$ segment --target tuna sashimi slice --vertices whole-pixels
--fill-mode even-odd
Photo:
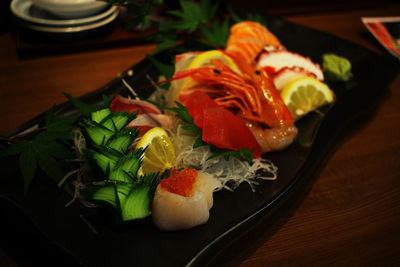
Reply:
[[[188,111],[189,115],[193,118],[194,122],[194,123],[197,127],[202,128],[203,126],[203,111],[209,108],[212,108],[219,107],[210,97],[200,91],[195,91],[185,98],[185,102],[183,102]]]
[[[204,142],[212,144],[219,148],[228,149],[237,151],[238,149],[245,148],[255,151],[253,155],[256,158],[261,156],[261,148],[253,135],[242,120],[236,116],[230,111],[217,105],[209,96],[200,91],[196,91],[186,97],[184,104],[194,121],[195,125],[203,130],[202,139]]]
[[[254,150],[253,157],[256,158],[260,157],[262,152],[260,146],[253,135],[241,119],[236,116],[230,111],[222,107],[204,109],[203,117],[203,133],[202,138],[204,142],[211,143],[217,147],[238,151],[237,150],[246,147],[249,151]]]

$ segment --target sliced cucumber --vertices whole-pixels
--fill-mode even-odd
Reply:
[[[100,123],[101,121],[112,113],[110,108],[106,108],[104,109],[103,109],[96,111],[92,113],[91,114],[91,119],[97,123]]]
[[[127,221],[136,219],[140,219],[149,216],[151,213],[151,203],[154,192],[157,185],[159,181],[158,178],[158,174],[150,174],[152,175],[143,176],[141,182],[132,188],[127,197],[121,203],[121,215],[123,221]]]
[[[106,145],[93,145],[93,150],[97,151],[103,154],[113,160],[117,162],[122,156],[123,158],[125,154],[121,152]]]
[[[93,150],[89,149],[85,151],[86,157],[90,159],[95,162],[96,166],[98,166],[102,171],[106,178],[112,170],[114,170],[117,160],[116,160],[101,153]]]
[[[117,189],[117,194],[119,202],[119,207],[123,201],[124,202],[126,198],[129,194],[134,185],[134,184],[130,183],[132,184],[120,183],[122,184],[118,184]]]
[[[82,128],[89,138],[94,144],[99,145],[107,143],[110,138],[115,134],[115,132],[110,130],[107,128],[102,126],[102,125],[90,120],[86,120],[82,125]]]
[[[136,116],[135,114],[131,114],[124,112],[115,112],[104,118],[104,120],[100,123],[106,128],[115,132],[119,131],[129,124],[129,122],[133,120]]]
[[[84,192],[86,199],[90,199],[91,201],[98,202],[104,202],[110,205],[115,208],[118,208],[120,205],[117,193],[117,190],[116,185],[112,184],[111,185],[101,186],[95,186],[87,187],[84,191]]]
[[[134,129],[124,129],[124,130],[116,134],[108,141],[107,146],[112,148],[122,153],[125,153],[134,140],[138,137],[138,131]]]
[[[110,174],[109,177],[110,180],[113,180],[125,182],[133,182],[137,181],[137,172],[139,168],[141,163],[141,159],[143,152],[143,150],[135,150],[130,152],[126,155],[118,160],[113,170]]]
[[[91,118],[84,121],[81,125],[83,131],[89,140],[88,145],[89,149],[85,150],[86,157],[90,160],[98,167],[100,176],[104,176],[102,181],[85,189],[87,199],[97,202],[103,202],[113,207],[118,213],[119,220],[126,221],[143,218],[151,214],[150,209],[152,198],[159,181],[158,174],[153,174],[137,177],[137,173],[141,165],[144,151],[144,149],[140,149],[128,151],[130,146],[139,135],[139,130],[135,129],[126,128],[130,121],[136,118],[136,114],[123,112],[118,112],[112,113],[108,107],[95,112],[91,113]]]

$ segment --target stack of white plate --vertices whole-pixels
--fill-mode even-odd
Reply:
[[[117,7],[108,4],[104,2],[92,0],[13,0],[10,5],[10,9],[14,15],[18,19],[18,23],[24,27],[32,30],[46,33],[65,34],[82,33],[98,29],[112,22],[117,16],[119,11]]]

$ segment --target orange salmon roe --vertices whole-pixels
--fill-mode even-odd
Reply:
[[[170,177],[161,181],[161,186],[166,190],[172,193],[179,194],[179,195],[187,197],[191,195],[192,188],[198,174],[197,170],[193,169],[189,169],[187,168],[180,171],[179,171],[175,169],[172,170],[171,173]]]

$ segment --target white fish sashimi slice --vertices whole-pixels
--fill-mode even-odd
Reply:
[[[115,94],[110,106],[112,110],[128,111],[135,110],[135,113],[139,112],[140,113],[162,114],[158,107],[151,103],[150,102],[136,99],[132,99],[124,97],[118,94]]]
[[[308,71],[303,68],[296,66],[294,67],[285,67],[281,69],[276,73],[275,73],[273,77],[273,81],[275,85],[279,92],[280,91],[288,84],[294,80],[303,77],[309,77],[316,78],[316,75],[313,73]]]
[[[168,130],[172,130],[176,125],[176,119],[172,116],[171,116],[164,114],[152,114],[148,113],[150,114],[138,114],[137,117],[126,126],[130,128],[146,126],[147,127],[161,127]]]
[[[200,171],[193,186],[193,194],[189,197],[182,196],[168,191],[162,188],[161,185],[158,186],[153,199],[152,208],[152,218],[155,225],[161,230],[170,231],[187,229],[206,223],[209,218],[209,211],[213,205],[213,193],[216,189],[221,187],[221,182],[216,179],[212,176]]]
[[[175,56],[175,72],[174,77],[176,77],[176,74],[181,72],[188,68],[190,64],[201,52],[186,52],[188,53],[179,54]],[[166,93],[165,96],[167,106],[171,106],[169,107],[175,106],[175,101],[178,100],[179,95],[182,87],[186,80],[186,78],[181,79],[173,80],[169,89]]]
[[[277,51],[264,52],[260,55],[257,66],[257,68],[261,68],[267,66],[273,67],[277,71],[278,71],[285,67],[293,67],[297,66],[302,68],[312,73],[314,73],[318,80],[323,80],[324,76],[320,66],[316,63],[312,62],[310,58],[302,56],[302,55],[285,50],[275,50]]]

